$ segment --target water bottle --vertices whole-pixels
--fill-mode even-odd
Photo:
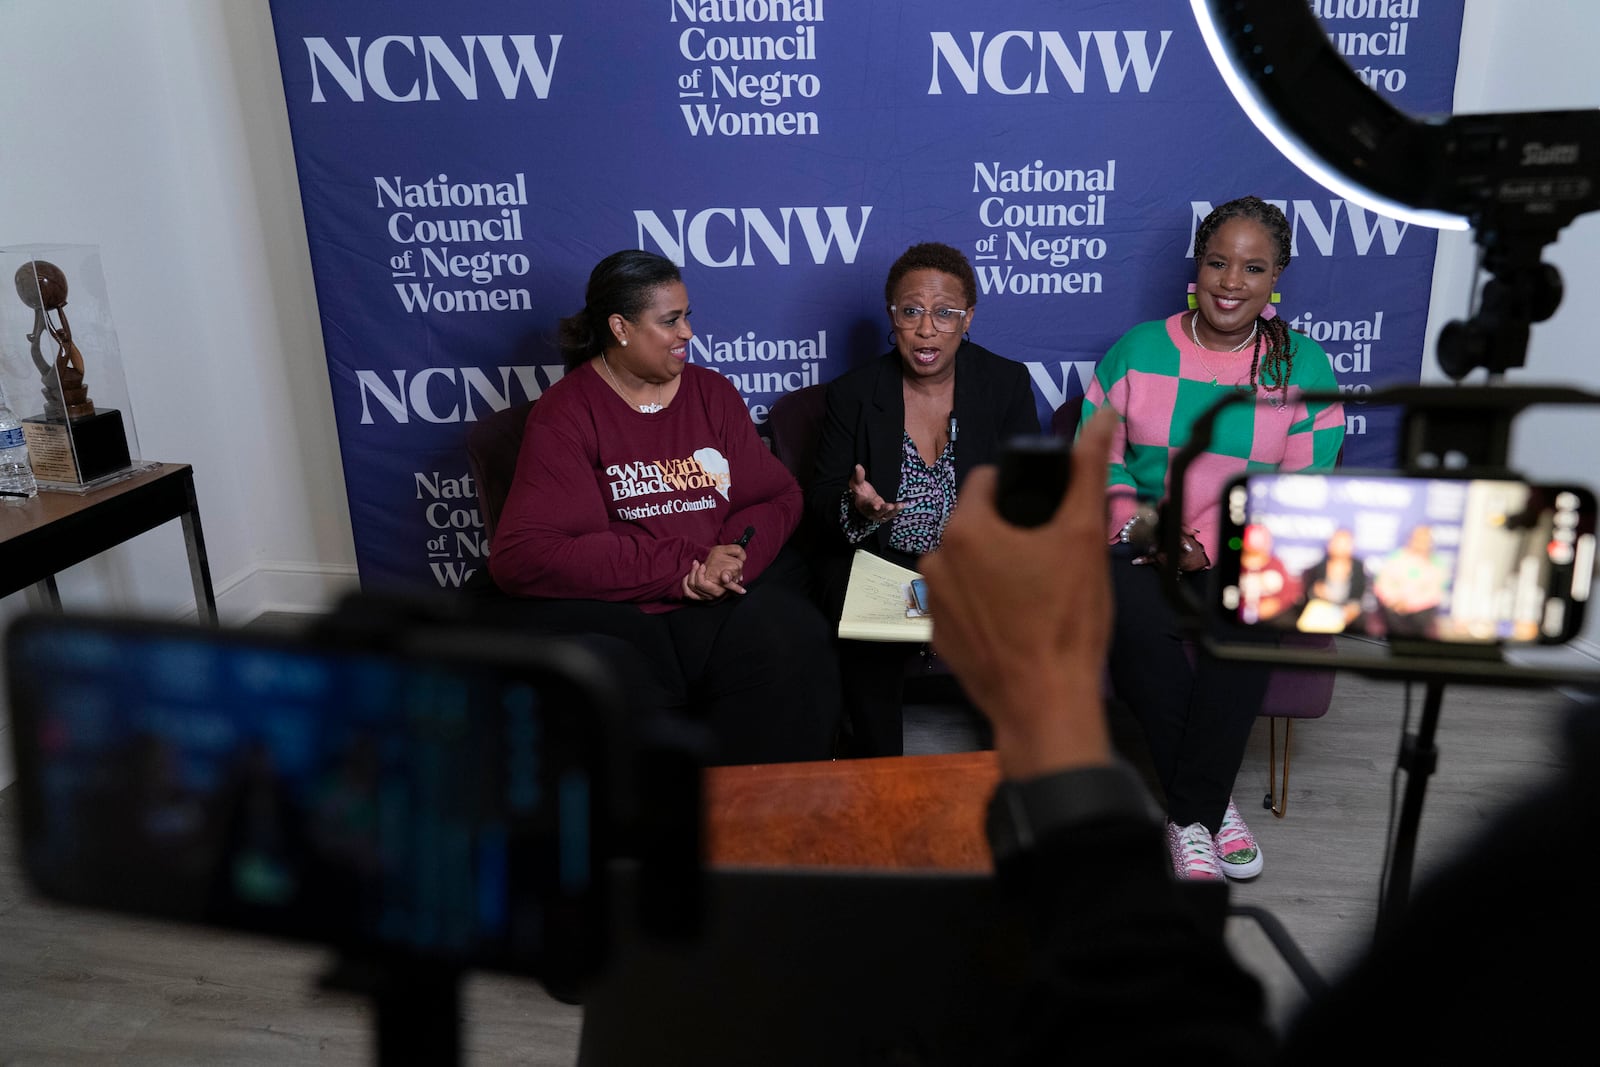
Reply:
[[[21,421],[11,409],[3,389],[0,387],[0,499],[9,504],[20,504],[37,495],[37,483],[30,461]]]

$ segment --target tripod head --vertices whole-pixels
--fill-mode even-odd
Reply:
[[[1437,341],[1437,357],[1441,370],[1454,381],[1465,379],[1474,369],[1483,368],[1494,378],[1511,368],[1524,365],[1531,323],[1550,319],[1563,297],[1563,282],[1557,269],[1541,260],[1543,246],[1554,240],[1555,234],[1547,229],[1476,230],[1481,251],[1480,268],[1491,275],[1481,290],[1479,308],[1469,319],[1447,322]]]

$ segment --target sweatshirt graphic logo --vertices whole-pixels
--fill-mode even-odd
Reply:
[[[647,496],[675,494],[711,488],[728,500],[731,487],[730,465],[724,455],[714,447],[702,447],[688,457],[612,465],[606,468],[612,500],[619,501]]]

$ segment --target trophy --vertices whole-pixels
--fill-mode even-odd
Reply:
[[[34,311],[34,328],[27,336],[33,361],[41,376],[44,413],[22,420],[35,475],[42,480],[81,484],[130,466],[130,453],[120,411],[113,409],[97,410],[85,384],[85,359],[73,339],[65,311],[68,289],[65,273],[53,263],[32,259],[17,270],[14,279],[17,292],[23,303]],[[53,358],[46,358],[46,338],[56,346]]]

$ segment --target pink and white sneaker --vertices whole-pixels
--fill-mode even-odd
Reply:
[[[1261,873],[1264,863],[1262,851],[1230,796],[1225,812],[1221,827],[1213,839],[1213,849],[1220,862],[1220,867],[1227,877],[1237,879],[1253,878]]]
[[[1169,821],[1166,825],[1167,838],[1174,871],[1178,879],[1225,881],[1223,866],[1215,851],[1211,834],[1204,824],[1197,822],[1181,827]]]

